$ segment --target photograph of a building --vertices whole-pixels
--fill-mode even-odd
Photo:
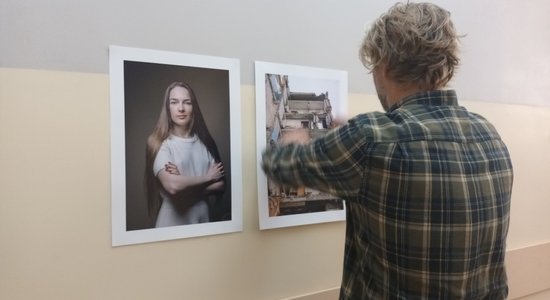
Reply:
[[[276,144],[283,135],[298,129],[308,129],[310,140],[324,135],[332,126],[333,119],[330,95],[328,91],[318,93],[314,91],[300,90],[294,90],[292,80],[288,75],[274,74],[265,74],[266,104],[266,141],[268,145]],[[269,212],[270,217],[277,216],[327,211],[344,209],[343,201],[331,195],[305,187],[291,188],[279,186],[269,179],[267,186],[268,190]]]

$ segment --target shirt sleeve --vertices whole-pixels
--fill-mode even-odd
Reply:
[[[306,186],[348,200],[355,198],[359,190],[363,171],[364,149],[366,139],[360,130],[358,125],[353,118],[345,125],[330,131],[324,136],[319,138],[308,144],[301,145],[297,144],[291,144],[283,146],[275,146],[264,151],[262,159],[262,167],[267,176],[279,184],[290,186]]]
[[[169,147],[167,146],[165,142],[163,142],[154,160],[153,167],[154,176],[157,176],[160,171],[165,168],[165,166],[168,162],[172,161],[172,156]]]

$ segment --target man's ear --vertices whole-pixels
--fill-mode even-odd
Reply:
[[[386,63],[381,63],[378,65],[379,69],[379,74],[385,79],[389,79],[390,77],[389,70]]]

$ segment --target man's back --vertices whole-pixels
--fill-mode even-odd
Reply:
[[[401,105],[386,114],[375,113],[362,115],[356,118],[356,124],[366,136],[364,170],[358,198],[348,203],[347,234],[344,278],[341,299],[356,299],[359,294],[366,299],[479,299],[501,299],[507,296],[506,273],[504,267],[505,240],[507,235],[512,179],[512,167],[506,147],[493,127],[484,119],[457,106],[454,91],[436,91],[411,96],[403,100]]]

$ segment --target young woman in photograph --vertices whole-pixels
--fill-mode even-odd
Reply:
[[[148,137],[146,153],[146,175],[149,213],[155,220],[155,227],[161,227],[210,222],[208,199],[210,195],[221,195],[225,188],[224,171],[216,144],[209,132],[201,112],[194,92],[188,84],[180,82],[175,82],[167,87],[158,121],[152,134]]]

